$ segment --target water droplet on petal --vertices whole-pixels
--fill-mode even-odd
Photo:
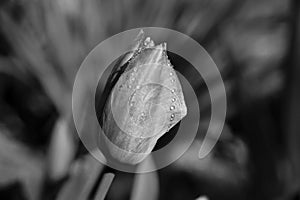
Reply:
[[[176,107],[172,105],[170,108],[170,110],[174,110],[175,108]]]
[[[150,46],[154,46],[155,44],[153,40],[150,41]]]
[[[167,48],[167,43],[165,42],[161,44],[163,45],[162,46],[163,50],[165,50],[166,52]]]

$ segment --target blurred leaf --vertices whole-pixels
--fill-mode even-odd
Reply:
[[[58,119],[54,128],[53,132],[48,151],[48,167],[49,177],[54,180],[56,180],[60,179],[66,175],[68,173],[69,169],[71,163],[74,158],[75,152],[75,141],[71,132],[70,133],[69,123],[67,119],[61,118],[59,119]]]
[[[64,200],[68,199],[77,200],[87,200],[100,174],[103,169],[103,165],[98,161],[95,159],[90,155],[86,155],[81,159],[77,160],[73,165],[70,172],[70,177],[69,179],[62,189],[57,198],[57,200]]]
[[[29,150],[28,148],[12,139],[7,136],[7,131],[0,128],[0,185],[5,185],[17,181],[21,182],[28,198],[33,200],[37,200],[40,191],[40,187],[43,179],[45,169],[42,155],[39,155]]]
[[[131,195],[131,200],[138,200],[142,199],[147,200],[155,200],[158,198],[159,190],[159,184],[158,175],[156,171],[151,172],[139,174],[140,173],[135,174],[134,182]],[[155,165],[155,164],[152,159],[146,159],[147,163],[143,162],[139,165],[138,170],[142,170],[144,167],[148,165],[147,169],[148,167],[149,169],[149,165],[151,166]]]

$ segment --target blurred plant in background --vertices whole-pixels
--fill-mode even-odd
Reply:
[[[131,28],[153,26],[170,28],[189,35],[205,47],[215,61],[223,77],[227,91],[228,105],[227,123],[221,138],[213,152],[206,159],[197,160],[197,148],[207,128],[210,111],[210,101],[207,89],[203,81],[196,77],[188,63],[178,60],[173,60],[192,84],[198,96],[201,118],[197,140],[185,155],[175,163],[153,174],[135,175],[115,172],[115,178],[106,199],[140,199],[144,197],[151,199],[195,199],[203,195],[210,199],[295,199],[300,187],[299,174],[300,165],[299,134],[299,98],[300,18],[300,6],[297,0],[284,1],[276,0],[205,0],[127,1],[105,0],[30,0],[5,0],[0,2],[0,188],[0,199],[90,199],[97,194],[97,189],[106,168],[89,156],[78,139],[72,120],[71,105],[71,96],[74,77],[82,61],[89,51],[99,43],[112,35]],[[93,131],[93,127],[86,127],[86,131]]]

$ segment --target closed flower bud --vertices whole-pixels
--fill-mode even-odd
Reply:
[[[166,43],[156,45],[148,36],[146,39],[142,30],[138,37],[138,40],[133,52],[127,54],[120,63],[118,62],[113,73],[117,70],[123,69],[122,73],[115,82],[106,101],[103,111],[102,123],[102,127],[105,137],[105,143],[109,152],[112,157],[121,162],[129,164],[136,164],[144,160],[151,152],[159,138],[167,132],[187,114],[187,109],[185,104],[181,86],[178,78],[166,54]]]

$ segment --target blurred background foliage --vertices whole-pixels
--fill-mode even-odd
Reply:
[[[97,194],[97,189],[103,178],[103,173],[113,171],[115,177],[105,199],[196,199],[200,196],[206,196],[198,199],[265,199],[288,200],[299,199],[300,175],[300,92],[300,2],[296,0],[150,0],[146,1],[88,0],[4,0],[0,2],[0,174],[0,199],[93,199]],[[197,139],[188,151],[178,161],[163,169],[149,174],[135,175],[114,171],[97,162],[88,154],[79,140],[74,127],[71,110],[71,96],[74,77],[83,59],[98,43],[115,34],[128,29],[147,26],[154,26],[170,28],[189,35],[205,47],[216,63],[224,79],[228,102],[228,108],[226,124],[221,137],[214,150],[203,160],[197,160],[197,149],[207,128],[210,111],[210,101],[206,86],[184,62],[173,60],[174,67],[184,69],[184,74],[193,85],[197,94],[202,117]],[[94,131],[88,127],[86,131]]]

